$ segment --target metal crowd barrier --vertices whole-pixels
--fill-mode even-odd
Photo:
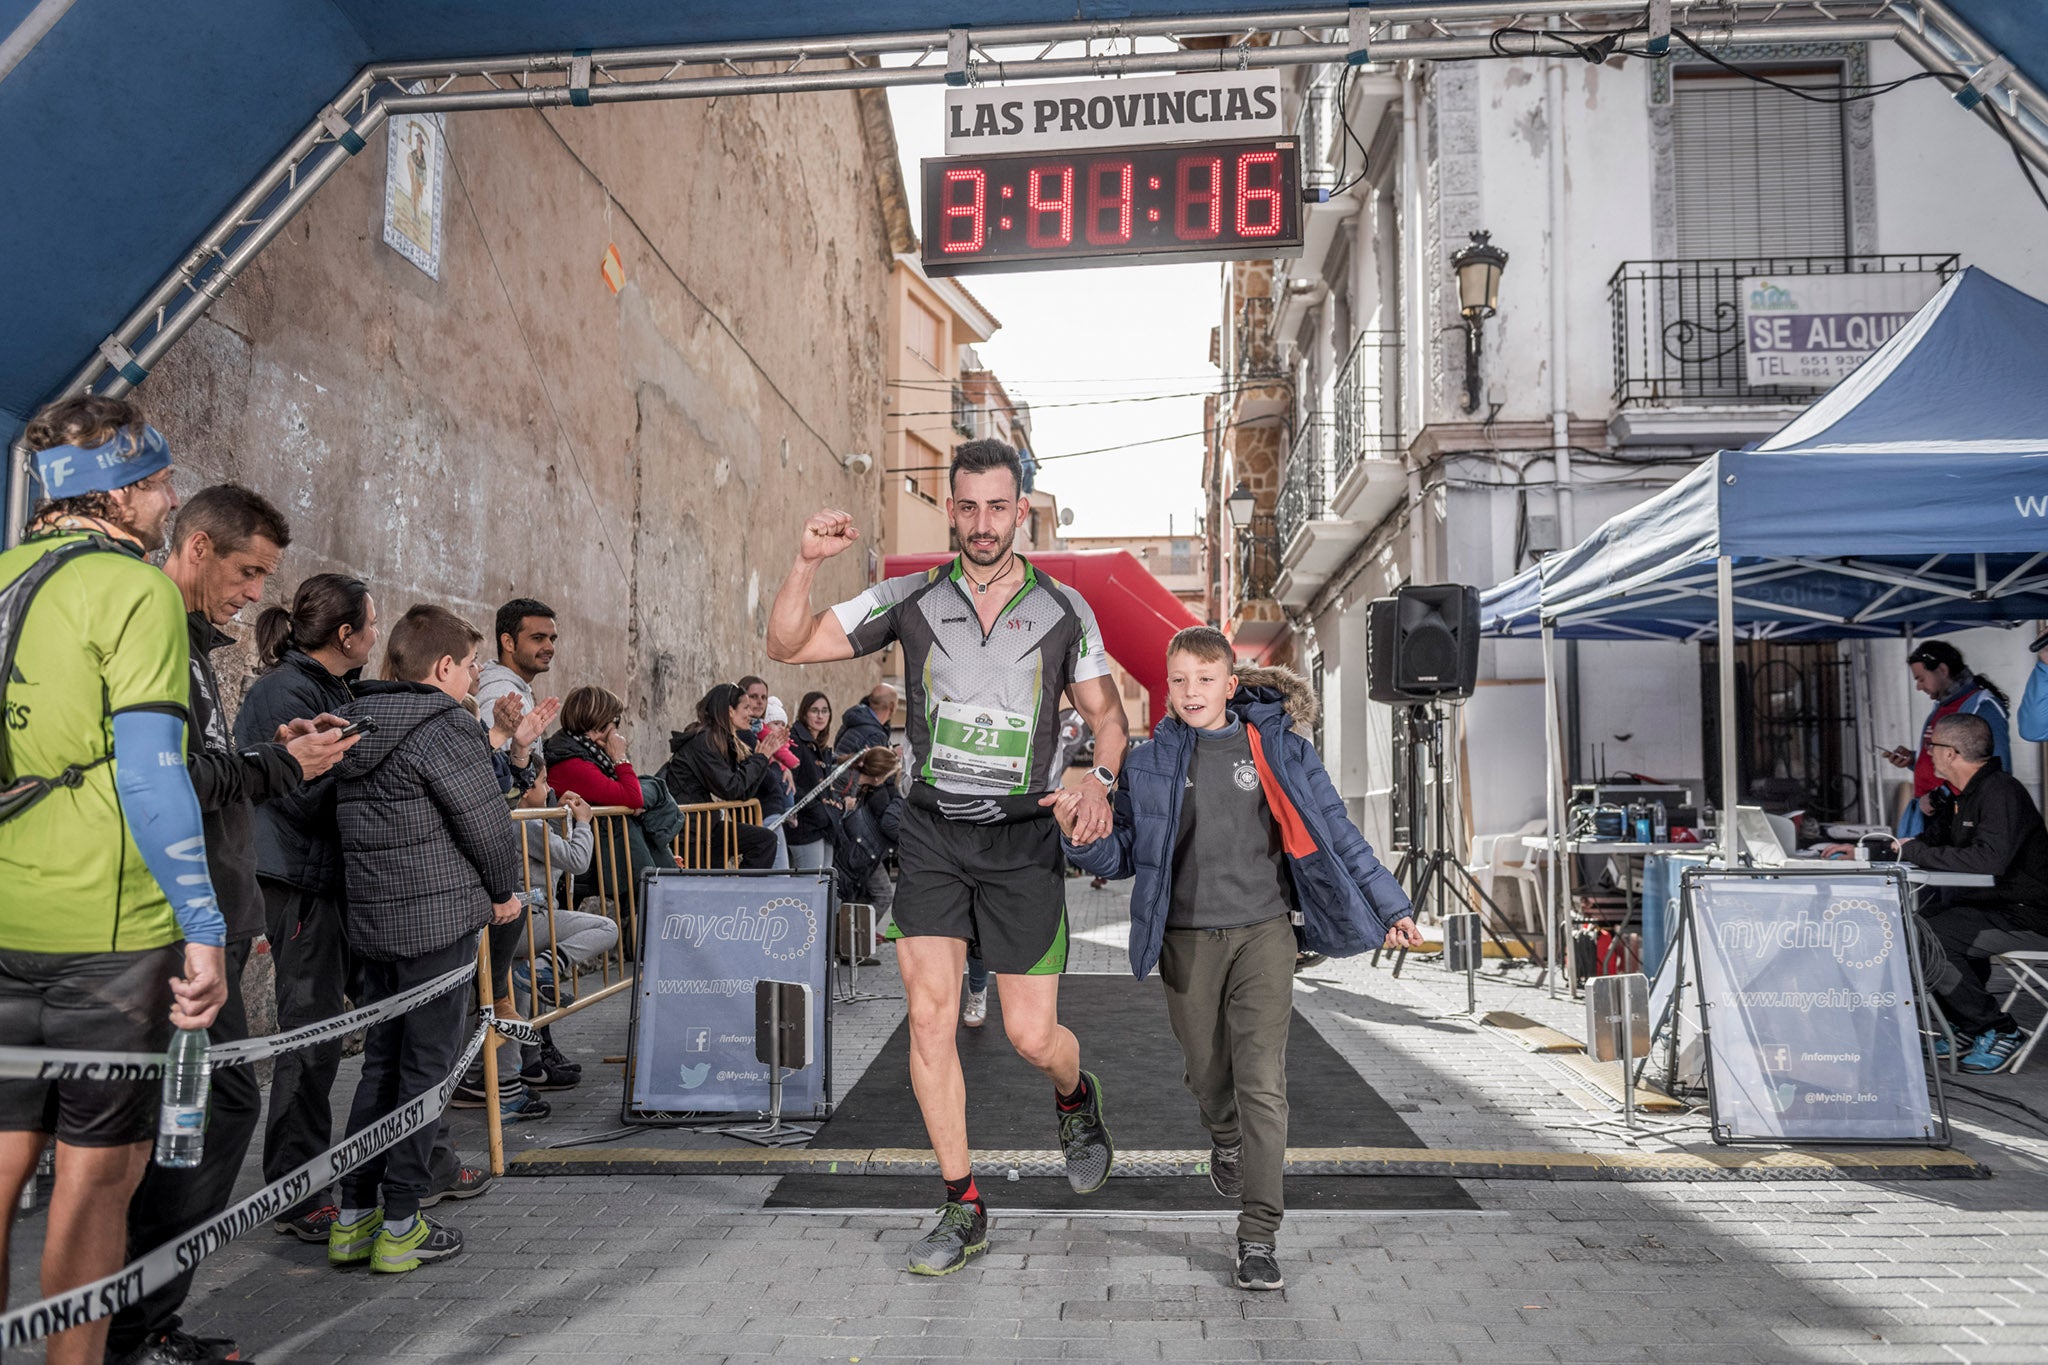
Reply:
[[[561,905],[560,886],[569,869],[555,866],[548,832],[569,838],[572,818],[563,807],[511,811],[521,842],[526,918],[513,973],[524,960],[532,1013],[526,1022],[535,1029],[560,1021],[632,986],[636,955],[633,939],[637,924],[637,881],[632,868],[629,822],[639,813],[622,805],[592,808],[593,852],[587,873],[576,874],[572,886],[589,878],[584,895],[572,891],[567,909],[600,913],[617,927],[616,945],[591,963],[570,963],[558,952],[560,940],[552,910]],[[669,851],[689,868],[731,867],[739,864],[738,825],[763,820],[758,800],[681,805],[684,825]],[[498,1047],[495,1040],[482,1050],[490,1167],[494,1176],[504,1173],[503,1121],[499,1103]],[[479,999],[484,1011],[495,1008],[490,940],[486,934],[479,944]],[[541,989],[542,962],[547,961],[551,990]],[[584,990],[584,977],[596,977],[592,990]],[[536,862],[542,872],[537,884],[533,875]]]

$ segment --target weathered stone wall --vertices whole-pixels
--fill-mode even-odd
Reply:
[[[232,477],[272,497],[293,521],[294,542],[266,600],[286,601],[303,575],[343,569],[367,580],[388,620],[418,600],[449,604],[488,633],[495,604],[515,595],[539,596],[560,611],[561,647],[543,694],[599,682],[627,697],[634,755],[651,771],[709,683],[758,671],[792,707],[805,687],[823,687],[842,708],[880,675],[868,661],[804,670],[769,667],[761,646],[768,608],[809,510],[830,502],[878,533],[880,474],[849,475],[840,454],[879,448],[889,236],[877,194],[875,143],[851,93],[452,115],[449,124],[441,277],[433,280],[382,243],[383,135],[320,193],[236,289],[166,359],[139,395],[179,452],[181,492]],[[851,596],[867,581],[868,556],[849,552],[823,574],[824,595]],[[618,245],[627,281],[615,297],[599,270],[608,243]]]

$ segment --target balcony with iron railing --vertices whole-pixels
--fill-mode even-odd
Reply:
[[[1282,469],[1282,482],[1275,513],[1276,530],[1284,552],[1309,522],[1321,520],[1326,514],[1330,486],[1329,436],[1331,428],[1328,417],[1312,413],[1300,424]]]
[[[1609,280],[1617,407],[1662,406],[1797,406],[1811,401],[1820,391],[1813,387],[1750,383],[1742,327],[1742,281],[1755,277],[1920,272],[1946,281],[1960,266],[1954,254],[1891,254],[1887,255],[1791,256],[1622,262]]]
[[[1358,334],[1338,373],[1334,388],[1329,459],[1331,463],[1329,509],[1332,515],[1375,526],[1405,494],[1406,480],[1403,462],[1401,349],[1398,332],[1368,331]]]
[[[1279,382],[1286,376],[1279,345],[1273,329],[1276,302],[1272,297],[1255,296],[1238,299],[1238,311],[1233,330],[1232,377],[1235,383],[1242,386],[1264,380]]]
[[[1296,119],[1295,130],[1299,143],[1301,185],[1304,190],[1327,190],[1335,188],[1339,182],[1341,116],[1337,101],[1339,82],[1333,74],[1317,79],[1303,90],[1301,107]]]
[[[1280,542],[1271,512],[1254,513],[1250,529],[1233,532],[1236,538],[1231,585],[1231,617],[1242,618],[1251,604],[1270,600],[1274,582],[1279,572]]]

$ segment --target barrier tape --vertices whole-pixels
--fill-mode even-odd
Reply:
[[[209,1070],[244,1065],[341,1036],[400,1013],[476,980],[477,967],[468,964],[379,1002],[280,1034],[217,1045],[209,1049]],[[149,1081],[161,1079],[165,1068],[165,1053],[105,1052],[0,1046],[0,1079],[111,1081]]]
[[[234,1239],[274,1218],[406,1137],[437,1121],[465,1072],[479,1052],[488,1029],[475,1028],[460,1058],[435,1091],[423,1093],[174,1241],[166,1243],[103,1279],[39,1301],[0,1318],[0,1339],[9,1348],[115,1314],[187,1272]],[[474,981],[474,967],[462,971]]]

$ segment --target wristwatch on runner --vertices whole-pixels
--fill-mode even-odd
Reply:
[[[1117,780],[1116,775],[1104,766],[1099,765],[1089,770],[1089,774],[1103,785],[1105,789],[1111,790],[1115,788]]]

